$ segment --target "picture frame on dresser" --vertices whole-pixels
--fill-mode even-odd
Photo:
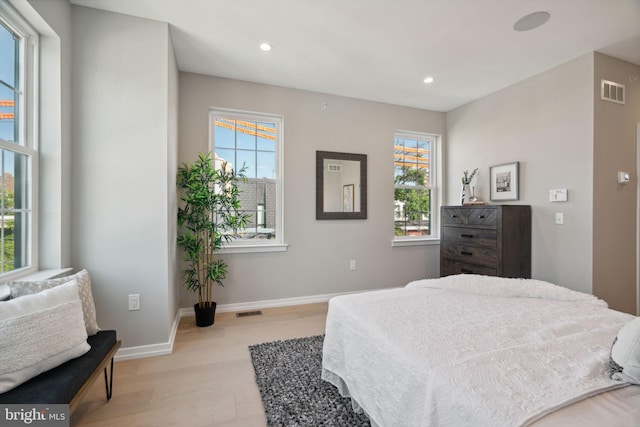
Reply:
[[[511,163],[503,164],[490,167],[490,201],[514,201],[519,200],[519,162],[513,162]]]

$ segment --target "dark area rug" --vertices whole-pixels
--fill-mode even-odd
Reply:
[[[342,397],[334,386],[321,379],[322,350],[324,335],[274,342],[250,346],[249,348],[267,419],[267,425],[275,426],[371,426],[365,415],[353,413],[350,399]]]

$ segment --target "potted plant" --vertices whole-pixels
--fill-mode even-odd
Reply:
[[[216,303],[212,298],[214,282],[221,286],[227,274],[228,265],[216,253],[248,223],[250,215],[240,212],[240,191],[237,186],[239,181],[245,181],[244,168],[236,172],[226,161],[217,167],[210,153],[200,153],[197,160],[191,164],[183,164],[178,168],[177,183],[180,200],[184,203],[178,208],[177,221],[179,226],[177,241],[178,246],[183,249],[186,267],[183,271],[183,278],[188,289],[197,293],[199,302],[194,305],[197,326],[208,326],[214,323]]]

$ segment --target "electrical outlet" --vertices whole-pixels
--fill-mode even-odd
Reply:
[[[133,311],[140,310],[140,294],[130,294],[128,297],[128,307],[129,311]]]
[[[357,265],[356,260],[351,260],[349,266],[349,267],[351,271],[355,271],[357,269]]]

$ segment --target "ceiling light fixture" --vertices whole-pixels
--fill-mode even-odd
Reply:
[[[432,83],[436,80],[431,76],[427,76],[423,81],[425,82],[423,83],[430,84]]]
[[[272,50],[272,46],[271,44],[267,42],[262,42],[260,46],[260,49],[266,52],[270,51]]]
[[[529,31],[537,28],[541,26],[547,22],[550,17],[550,13],[545,11],[541,11],[527,14],[521,18],[514,24],[513,29],[519,32]]]

